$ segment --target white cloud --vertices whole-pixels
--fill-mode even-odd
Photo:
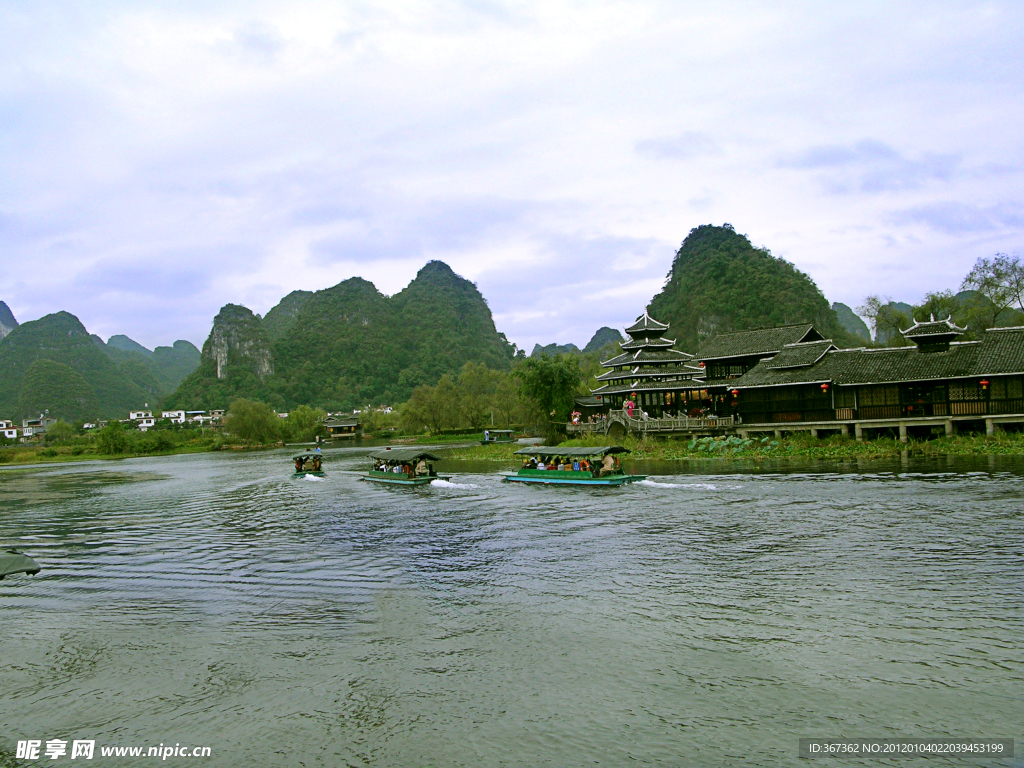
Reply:
[[[857,307],[865,294],[883,291],[905,300],[956,284],[978,256],[1021,249],[1021,31],[1024,9],[1013,3],[898,3],[883,6],[669,2],[449,2],[429,3],[107,3],[77,11],[46,3],[0,7],[0,162],[6,171],[0,185],[1,294],[21,321],[66,308],[99,334],[125,333],[150,346],[183,337],[201,343],[218,308],[230,300],[263,312],[294,288],[317,289],[358,274],[393,294],[430,258],[441,258],[481,286],[503,331],[523,347],[556,341],[583,345],[598,326],[628,324],[660,285],[679,243],[694,225],[727,221],[810,274],[830,298]]]

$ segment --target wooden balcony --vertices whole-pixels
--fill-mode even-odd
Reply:
[[[620,424],[629,432],[639,434],[677,432],[706,432],[733,428],[736,422],[733,416],[721,417],[715,416],[667,418],[641,418],[631,417],[623,410],[610,410],[606,420],[576,424],[569,423],[565,426],[569,435],[592,434],[606,434],[613,424]]]

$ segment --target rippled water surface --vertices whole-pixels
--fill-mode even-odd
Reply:
[[[1024,719],[1024,464],[1009,460],[732,468],[711,463],[654,467],[666,473],[623,489],[549,488],[502,484],[498,473],[456,471],[451,482],[412,491],[358,482],[359,450],[329,451],[322,482],[290,479],[288,453],[175,457],[0,472],[0,544],[18,546],[44,566],[41,574],[0,580],[0,749],[12,752],[16,739],[87,738],[106,745],[208,744],[214,766],[359,766],[796,765],[799,737],[1021,736]],[[1023,765],[1020,740],[1016,759],[972,764]]]

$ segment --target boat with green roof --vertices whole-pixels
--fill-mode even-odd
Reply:
[[[303,454],[293,457],[294,467],[293,478],[300,478],[310,475],[316,477],[322,478],[326,475],[322,469],[322,455],[320,452]]]
[[[631,452],[622,446],[602,446],[598,447],[530,447],[514,452],[525,457],[523,467],[513,474],[504,474],[503,481],[508,482],[554,485],[600,486],[618,486],[646,479],[646,475],[625,474],[617,457]]]
[[[360,479],[378,483],[408,486],[427,485],[436,480],[449,480],[451,476],[441,476],[436,473],[432,462],[440,461],[440,457],[418,448],[386,448],[370,452],[369,457],[373,463],[369,472]]]

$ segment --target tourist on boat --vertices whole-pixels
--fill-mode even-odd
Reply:
[[[421,458],[415,469],[415,474],[418,476],[424,476],[428,474],[428,468],[425,459]]]
[[[575,471],[580,471],[580,463],[578,460],[574,460],[572,464],[572,470]]]
[[[303,471],[304,462],[304,458],[300,456],[295,458],[295,472],[299,472]]]
[[[529,458],[529,469],[537,469],[538,465],[537,458],[534,456]]]
[[[313,466],[313,471],[317,472],[321,471],[321,458],[319,455],[315,455],[312,460]]]
[[[615,473],[616,462],[615,458],[610,454],[606,454],[602,461],[601,468],[598,474],[602,476]]]

